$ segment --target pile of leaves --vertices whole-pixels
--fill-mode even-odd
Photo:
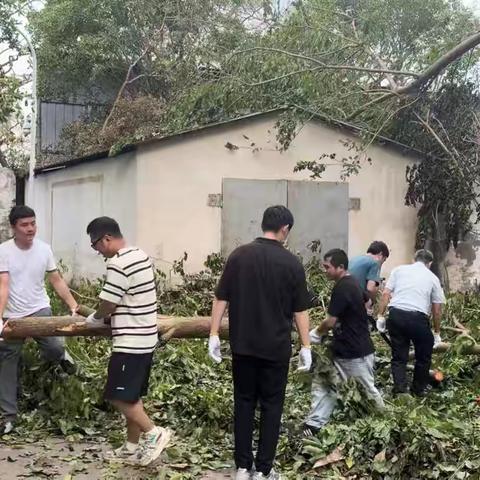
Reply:
[[[480,468],[480,371],[477,357],[462,355],[461,346],[446,354],[435,356],[434,367],[444,372],[445,380],[424,399],[408,398],[392,399],[388,348],[377,334],[373,334],[377,349],[377,383],[384,393],[388,409],[381,415],[375,413],[356,385],[349,382],[339,389],[339,405],[330,423],[314,439],[302,439],[301,426],[309,408],[310,375],[295,373],[296,358],[292,358],[292,365],[277,456],[279,467],[288,478],[375,479],[459,479],[474,478]],[[232,423],[233,401],[230,369],[231,359],[228,346],[224,345],[224,362],[214,366],[207,357],[205,340],[173,340],[156,352],[146,407],[158,424],[171,426],[176,432],[176,443],[165,452],[162,478],[181,479],[199,478],[202,471],[223,469],[232,465]],[[69,338],[66,346],[80,369],[77,375],[67,376],[56,366],[48,366],[43,363],[33,342],[29,342],[24,352],[21,402],[22,418],[16,436],[39,438],[49,435],[62,435],[74,440],[104,438],[117,446],[122,440],[125,431],[121,418],[101,399],[110,347],[110,340],[91,338]],[[202,272],[193,275],[185,272],[186,255],[173,266],[180,280],[175,287],[165,287],[165,276],[158,275],[160,312],[181,315],[208,315],[215,285],[224,262],[218,255],[210,255]],[[450,295],[446,309],[444,339],[456,343],[461,326],[469,330],[467,336],[478,342],[480,338],[480,295]],[[305,264],[309,285],[317,298],[317,306],[311,312],[313,322],[318,323],[323,317],[331,286],[319,268],[320,262],[314,258]],[[73,287],[81,303],[94,305],[102,281],[83,281]],[[63,307],[52,292],[52,304],[56,313],[64,313]],[[160,478],[157,470],[149,477],[147,472],[143,478]]]

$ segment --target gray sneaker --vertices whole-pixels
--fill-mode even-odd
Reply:
[[[139,444],[139,448],[134,463],[141,466],[147,466],[156,460],[169,443],[173,432],[167,428],[159,428],[159,432],[157,436],[150,436],[148,437],[144,435]]]
[[[237,470],[236,469],[235,480],[250,480],[251,478],[251,472],[245,468],[239,468]]]
[[[268,475],[264,475],[264,474],[260,472],[256,472],[253,477],[253,480],[259,480],[263,479],[268,480],[282,480],[282,476],[278,473],[272,468],[269,474]]]
[[[105,460],[115,462],[124,462],[128,463],[130,462],[134,462],[138,451],[138,448],[133,452],[127,449],[126,444],[124,444],[118,448],[111,451],[107,451],[104,457]]]

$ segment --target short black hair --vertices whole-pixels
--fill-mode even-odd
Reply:
[[[112,218],[105,216],[95,218],[89,223],[87,227],[87,234],[96,239],[99,239],[104,236],[107,235],[118,238],[122,238],[122,234],[118,223]]]
[[[9,221],[11,226],[14,226],[18,220],[25,218],[36,217],[35,213],[33,209],[25,205],[21,205],[23,206],[14,206],[11,210],[9,214]]]
[[[367,250],[367,253],[370,253],[374,255],[382,254],[384,258],[388,258],[389,256],[389,250],[387,245],[382,241],[373,241],[370,245]]]
[[[292,228],[294,223],[294,219],[292,213],[287,207],[280,205],[268,207],[264,212],[261,226],[263,232],[271,231],[272,232],[277,232],[284,226],[288,225],[290,230]]]
[[[336,268],[343,266],[345,270],[348,270],[349,261],[347,255],[345,251],[339,248],[334,248],[325,253],[324,257],[324,261],[328,261]]]
[[[433,253],[430,251],[426,249],[419,249],[415,254],[414,260],[417,262],[419,261],[425,264],[429,264],[429,263],[433,262],[434,258]]]

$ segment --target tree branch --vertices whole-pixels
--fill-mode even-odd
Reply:
[[[152,44],[153,40],[148,43],[148,44],[134,62],[129,66],[125,79],[118,92],[114,102],[110,111],[108,115],[103,124],[101,131],[103,133],[108,125],[118,102],[121,98],[126,87],[143,76],[146,76],[146,74],[141,74],[134,78],[130,80],[130,76],[133,70],[136,66],[147,54],[151,50],[153,46]],[[166,16],[164,16],[163,20],[158,32],[162,33],[164,29],[165,25]]]
[[[130,76],[133,70],[139,62],[143,59],[150,49],[149,45],[137,58],[129,67],[124,81],[121,86],[118,92],[114,102],[110,111],[104,122],[101,131],[103,133],[108,125],[111,119],[116,106],[121,98],[126,87],[130,82]]]
[[[246,85],[250,87],[254,87],[263,85],[267,84],[293,76],[298,74],[310,72],[314,72],[322,69],[322,67],[315,67],[313,68],[300,69],[283,75],[282,75],[275,77],[262,81],[254,83],[247,83]]]
[[[322,68],[318,69],[335,70],[347,70],[385,74],[391,74],[405,76],[418,77],[418,74],[414,72],[401,71],[384,69],[380,69],[364,67],[359,67],[352,65],[335,65],[327,64],[313,57],[280,49],[267,47],[253,47],[245,50],[234,52],[230,58],[230,59],[234,56],[254,51],[265,51],[282,54],[288,56],[313,63]]]
[[[423,119],[415,112],[414,115],[426,129],[435,139],[437,142],[445,152],[445,153],[451,157],[454,162],[458,165],[457,159],[456,158],[454,154],[448,148],[428,122]]]
[[[397,89],[395,93],[402,95],[413,93],[417,91],[429,81],[436,77],[447,67],[452,63],[460,58],[470,50],[476,48],[480,43],[480,31],[467,38],[459,44],[454,47],[448,52],[443,55],[419,75],[417,79],[404,86]]]
[[[389,98],[395,96],[395,93],[390,91],[368,102],[360,107],[347,117],[346,120],[348,121],[352,120],[360,114],[362,113],[370,107],[377,104],[382,103]]]

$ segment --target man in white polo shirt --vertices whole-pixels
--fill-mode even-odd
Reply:
[[[393,394],[408,393],[406,368],[408,360],[410,343],[413,343],[415,351],[415,365],[411,393],[418,396],[424,396],[429,380],[429,375],[433,346],[441,342],[440,331],[441,309],[446,300],[439,279],[430,270],[434,257],[430,251],[422,249],[416,252],[414,264],[398,266],[392,272],[383,293],[379,308],[379,315],[377,321],[377,328],[383,332],[387,326],[392,345],[392,373],[394,384]],[[388,322],[383,318],[388,304],[389,309]],[[433,317],[434,334],[432,334],[429,316]]]
[[[123,445],[109,455],[117,459],[145,466],[153,462],[167,445],[171,436],[171,430],[155,426],[144,410],[142,399],[147,393],[153,354],[158,340],[156,287],[152,262],[146,253],[136,247],[128,246],[122,235],[118,224],[114,219],[107,217],[97,217],[87,227],[87,233],[90,237],[92,248],[108,259],[106,280],[99,296],[100,302],[98,309],[86,319],[90,323],[110,318],[111,322],[113,346],[108,368],[108,375],[104,396],[125,417],[127,426],[127,439]]]
[[[49,245],[35,238],[37,230],[35,213],[29,206],[14,206],[10,212],[9,219],[14,237],[0,245],[0,324],[2,324],[2,318],[6,320],[31,316],[51,316],[50,300],[45,289],[44,281],[45,275],[57,293],[68,306],[73,316],[78,306],[67,285],[58,271],[52,251]],[[9,433],[13,430],[17,414],[18,368],[24,339],[0,341],[0,435]],[[63,337],[40,337],[35,339],[39,345],[44,356],[50,361],[60,363],[63,369],[70,373],[74,371],[73,362],[65,350]]]

